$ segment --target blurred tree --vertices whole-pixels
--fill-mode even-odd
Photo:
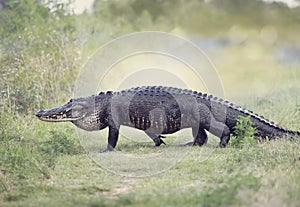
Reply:
[[[103,19],[116,29],[118,30],[119,28],[127,33],[130,31],[153,30],[169,31],[174,25],[178,8],[181,8],[182,0],[176,0],[172,1],[168,0],[156,0],[152,1],[144,0],[124,0],[122,1],[95,1],[93,6],[94,14],[102,23]]]
[[[76,31],[73,16],[67,14],[65,4],[55,4],[51,1],[44,3],[39,0],[7,0],[4,7],[0,12],[0,93],[0,103],[6,111],[28,113],[32,110],[48,102],[48,100],[56,100],[60,91],[66,90],[70,91],[70,85],[74,80],[67,82],[65,78],[74,78],[77,74],[70,72],[77,68],[74,61],[77,51],[73,48],[76,41]],[[52,7],[47,6],[52,3]],[[68,72],[68,76],[64,75]],[[47,93],[47,97],[43,96]]]

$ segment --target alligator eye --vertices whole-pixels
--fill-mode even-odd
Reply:
[[[73,105],[72,108],[72,110],[76,110],[74,111],[78,110],[82,110],[83,108],[83,106],[81,105],[75,104],[77,105]]]
[[[71,99],[70,98],[69,103],[73,102],[73,99]]]

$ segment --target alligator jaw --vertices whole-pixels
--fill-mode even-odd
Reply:
[[[47,116],[42,116],[38,114],[40,112],[37,112],[36,115],[40,120],[48,122],[60,122],[75,121],[80,119],[84,117],[80,117],[74,118],[66,117],[66,114],[59,115],[55,114]]]
[[[40,120],[48,122],[60,122],[75,121],[83,118],[84,116],[84,115],[76,117],[71,117],[73,116],[68,115],[68,110],[66,110],[58,111],[58,108],[54,108],[56,109],[46,110],[41,110],[39,111],[35,114]]]

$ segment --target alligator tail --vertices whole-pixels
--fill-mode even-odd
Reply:
[[[287,130],[286,133],[289,137],[290,140],[293,140],[297,138],[300,138],[300,131],[297,131]]]
[[[300,138],[300,131],[295,131],[294,133],[296,134],[294,135]]]

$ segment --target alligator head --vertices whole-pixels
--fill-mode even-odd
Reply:
[[[101,97],[93,96],[89,96],[91,97],[72,99],[67,103],[59,107],[48,110],[41,110],[36,113],[36,115],[40,120],[50,122],[66,122],[70,121],[71,122],[80,128],[91,131],[92,130],[98,130],[106,127],[104,111],[106,111],[106,106],[102,103],[95,105],[96,101],[103,102],[103,100],[97,100]]]
[[[87,105],[86,101],[79,101],[75,99],[71,99],[68,103],[59,107],[48,110],[41,110],[36,113],[36,115],[40,120],[50,122],[58,122],[75,121],[84,118],[87,114]]]

